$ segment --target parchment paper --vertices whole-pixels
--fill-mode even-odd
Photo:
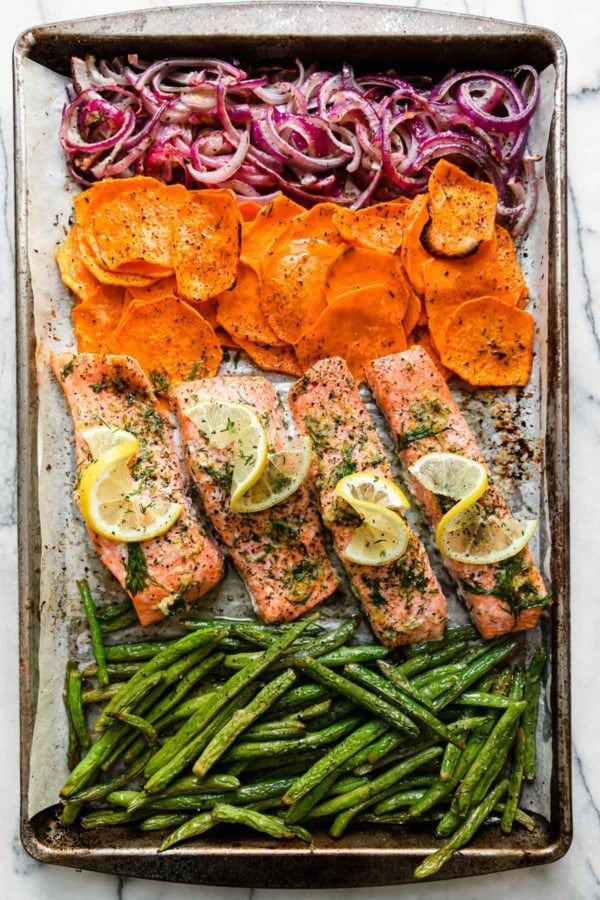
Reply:
[[[66,776],[66,726],[62,697],[65,668],[69,656],[84,664],[91,660],[91,652],[75,581],[86,575],[99,603],[117,600],[123,593],[111,575],[100,565],[73,499],[75,469],[71,421],[63,394],[48,368],[49,352],[74,347],[71,320],[72,299],[60,279],[54,255],[69,229],[72,197],[78,190],[67,175],[58,136],[66,79],[27,59],[23,67],[27,130],[26,143],[28,182],[28,245],[33,294],[39,394],[39,498],[42,539],[40,600],[39,693],[32,745],[29,802],[29,816],[57,802],[59,789]],[[550,541],[542,475],[542,442],[545,431],[545,386],[539,374],[546,367],[548,226],[549,200],[543,177],[545,153],[553,104],[554,72],[551,67],[542,74],[541,102],[532,125],[530,151],[541,157],[536,170],[541,183],[538,210],[520,247],[520,260],[531,291],[529,308],[536,316],[539,332],[533,378],[521,395],[514,391],[455,391],[458,398],[510,500],[516,516],[539,518],[539,546],[544,573],[547,579]],[[197,606],[203,614],[252,615],[252,608],[240,578],[229,565],[225,580]],[[549,785],[551,768],[550,711],[547,696],[542,698],[539,778],[526,797],[526,806],[549,816]],[[410,510],[409,517],[425,541],[448,600],[450,622],[463,622],[467,618],[418,512]],[[357,606],[347,590],[340,591],[341,600],[330,601],[320,608],[324,619],[332,624]],[[222,366],[224,374],[254,372],[251,362],[232,353]],[[396,473],[390,440],[367,389],[362,392],[390,455]],[[277,389],[285,396],[292,378],[273,376]],[[159,624],[154,630],[162,634],[176,629],[176,620]],[[125,634],[128,639],[138,639],[141,631],[135,627]],[[540,636],[537,631],[526,640],[537,645]]]

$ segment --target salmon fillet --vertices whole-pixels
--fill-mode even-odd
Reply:
[[[90,530],[92,541],[104,564],[128,592],[143,626],[159,620],[178,601],[192,602],[216,585],[223,576],[223,557],[213,540],[206,535],[186,493],[184,480],[169,424],[159,410],[153,388],[136,360],[126,356],[64,353],[52,355],[52,369],[67,398],[75,427],[76,458],[79,470],[93,460],[82,434],[89,427],[104,424],[129,431],[140,441],[140,448],[137,461],[131,472],[142,488],[163,499],[183,505],[183,512],[167,533],[154,539],[136,544],[119,543],[105,538]],[[140,578],[144,588],[132,592],[129,587],[134,556],[139,567],[141,549],[148,573]]]
[[[257,413],[265,428],[270,452],[284,449],[288,440],[282,409],[273,385],[264,377],[242,376],[223,376],[180,384],[172,392],[184,441],[186,455],[207,516],[228,550],[235,565],[244,579],[256,613],[267,623],[290,621],[322,602],[338,588],[338,580],[327,556],[318,514],[303,486],[284,502],[262,512],[239,514],[230,509],[228,477],[228,451],[212,447],[185,411],[200,401],[217,400],[246,404]]]
[[[477,461],[489,469],[472,431],[461,413],[446,384],[426,351],[416,346],[404,352],[377,359],[366,366],[367,380],[398,444],[405,447],[398,454],[415,497],[421,502],[435,529],[443,513],[437,499],[409,474],[408,467],[425,454],[436,451],[456,453]],[[530,552],[527,548],[522,554],[504,563],[489,565],[464,564],[444,558],[444,563],[457,582],[474,624],[485,639],[534,627],[541,615],[541,607],[532,605],[536,599],[547,601],[545,585]],[[512,517],[502,493],[491,480],[485,495],[486,502],[503,521]],[[417,436],[419,431],[440,432],[422,437]],[[529,608],[518,610],[519,602],[526,602]]]
[[[406,553],[399,560],[380,566],[362,566],[348,561],[341,555],[356,528],[357,522],[348,522],[348,513],[341,509],[335,491],[336,484],[344,475],[369,470],[387,478],[393,477],[381,442],[346,363],[341,358],[329,358],[317,362],[290,390],[290,405],[298,430],[313,439],[314,457],[310,478],[324,520],[332,534],[335,547],[348,574],[353,590],[357,594],[379,640],[388,647],[442,637],[446,621],[446,602],[419,538],[412,532]]]

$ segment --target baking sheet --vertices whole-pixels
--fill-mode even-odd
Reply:
[[[60,279],[53,255],[69,229],[72,195],[79,190],[68,178],[57,137],[66,79],[28,59],[23,61],[23,83],[26,113],[26,143],[28,182],[28,246],[33,294],[39,395],[39,498],[42,544],[40,599],[39,690],[30,761],[29,817],[56,803],[59,789],[66,776],[66,724],[62,706],[62,690],[66,660],[72,655],[84,664],[90,660],[90,649],[75,580],[86,574],[96,599],[112,602],[122,590],[99,563],[74,502],[72,487],[75,470],[71,421],[62,392],[48,369],[49,352],[74,347],[70,319],[72,299]],[[540,373],[546,371],[548,240],[549,201],[543,174],[554,95],[554,71],[551,66],[541,74],[541,103],[532,124],[530,149],[539,159],[540,197],[537,212],[520,247],[520,260],[531,291],[529,309],[535,314],[538,327],[537,351],[531,383],[520,395],[513,391],[457,391],[458,399],[475,430],[519,517],[538,517],[540,524],[538,549],[545,577],[549,580],[550,541],[542,471],[546,387]],[[542,703],[539,777],[524,799],[527,806],[549,818],[552,753],[548,684]],[[252,615],[251,604],[237,575],[229,567],[223,583],[197,606],[205,614]],[[429,540],[429,549],[448,598],[449,621],[464,621],[466,616]],[[328,602],[321,608],[324,619],[333,623],[357,606],[347,591],[345,600]],[[232,353],[222,367],[225,374],[254,372],[250,362]],[[364,397],[389,451],[392,447],[379,415],[365,389]],[[272,380],[284,396],[292,379],[274,376]],[[413,511],[408,516],[427,540],[428,530]],[[539,643],[539,632],[527,635],[527,643]],[[131,628],[126,638],[136,639],[141,631]],[[169,621],[157,627],[163,633],[174,626]]]

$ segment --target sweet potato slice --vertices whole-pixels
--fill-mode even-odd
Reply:
[[[446,260],[431,259],[423,265],[425,303],[431,335],[436,348],[440,351],[444,340],[444,332],[450,316],[455,309],[465,301],[490,294],[510,306],[516,305],[527,288],[515,254],[512,238],[502,227],[496,226],[494,240],[481,246],[474,255],[461,259]]]
[[[74,202],[77,222],[81,225],[92,248],[102,266],[107,269],[118,270],[123,267],[126,272],[160,278],[172,271],[171,238],[171,224],[179,206],[186,201],[188,193],[182,185],[167,186],[152,178],[138,176],[124,179],[104,180],[78,196]]]
[[[148,374],[164,377],[172,383],[193,378],[212,377],[217,373],[222,356],[222,351],[212,326],[190,305],[174,296],[148,301],[131,301],[117,328],[115,335],[115,352],[135,357]]]
[[[76,224],[69,233],[65,241],[56,252],[56,258],[63,283],[75,294],[79,301],[83,301],[93,296],[96,292],[100,283],[91,273],[82,260],[80,246],[80,233],[79,228]]]
[[[218,295],[217,300],[217,320],[221,326],[237,340],[241,339],[265,345],[284,346],[285,342],[281,341],[274,333],[260,306],[260,287],[259,278],[254,269],[244,263],[239,262],[237,280],[235,286],[231,289]]]
[[[135,286],[129,287],[127,292],[131,299],[140,300],[152,300],[159,299],[163,297],[171,296],[176,293],[176,281],[174,276],[164,278],[160,279],[145,287],[137,287]]]
[[[419,297],[409,284],[408,289],[408,300],[406,310],[403,319],[403,326],[407,339],[419,322],[422,314],[422,303]]]
[[[263,260],[267,259],[271,247],[287,228],[293,219],[305,212],[304,208],[283,195],[278,195],[275,199],[262,208],[252,223],[244,231],[241,252],[241,261],[254,268],[257,274],[261,274]]]
[[[400,247],[404,231],[406,214],[412,202],[408,199],[402,199],[377,204],[358,211],[353,211],[340,207],[334,216],[334,221],[341,235],[346,242],[355,246],[393,253]]]
[[[114,336],[126,305],[124,288],[110,285],[99,285],[95,293],[91,296],[87,297],[73,308],[72,315],[73,328],[77,344],[77,350],[81,353],[92,353],[105,354],[114,352]]]
[[[493,239],[498,197],[496,188],[490,184],[471,177],[458,167],[445,160],[439,160],[428,181],[429,198],[428,203],[429,218],[421,234],[421,240],[427,252],[439,258],[465,257],[475,253],[482,243]]]
[[[409,290],[397,258],[391,253],[351,246],[338,255],[329,268],[326,279],[325,298],[328,304],[335,302],[340,296],[367,286],[376,284],[389,293],[390,298],[398,302],[402,317],[407,307]]]
[[[79,247],[82,262],[91,274],[99,281],[104,284],[121,286],[126,287],[140,287],[149,286],[157,279],[146,276],[108,270],[102,266],[85,236],[80,232],[80,238]]]
[[[246,200],[238,203],[241,218],[245,222],[252,222],[256,217],[263,207],[260,204],[250,200]]]
[[[268,347],[242,338],[236,337],[236,341],[239,346],[259,368],[268,371],[274,371],[296,376],[302,373],[295,354],[294,349],[291,345],[276,346]]]
[[[321,203],[296,218],[272,246],[262,271],[261,306],[273,330],[281,340],[294,344],[305,330],[310,327],[325,307],[325,281],[330,264],[345,246],[333,221],[333,217],[336,207],[331,203]]]
[[[381,356],[402,351],[407,347],[406,340],[398,307],[375,285],[349,292],[325,308],[313,325],[305,332],[295,346],[298,360],[304,371],[318,360],[330,356],[340,356],[345,358],[355,378],[364,380],[364,363]]]
[[[241,219],[235,197],[231,191],[221,190],[203,190],[188,193],[188,200],[178,208],[177,215],[172,224],[173,258],[179,296],[197,301],[206,300],[228,289],[235,283],[240,245]]]
[[[401,261],[410,283],[420,296],[423,296],[424,284],[422,270],[422,265],[431,258],[421,242],[421,234],[429,219],[429,215],[427,206],[428,198],[426,194],[415,197],[406,213],[406,220],[404,233],[400,250]]]
[[[523,386],[528,383],[531,373],[535,324],[532,316],[527,312],[508,305],[497,297],[485,296],[463,303],[451,315],[445,334],[441,355],[441,362],[470,384],[476,386]]]

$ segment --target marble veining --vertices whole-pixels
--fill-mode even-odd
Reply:
[[[597,645],[600,623],[597,587],[600,582],[600,556],[595,523],[600,502],[600,480],[596,472],[600,451],[600,129],[600,20],[596,5],[588,0],[415,0],[401,5],[491,16],[545,26],[558,32],[566,43],[569,56],[569,196],[572,492],[572,581],[574,782],[575,840],[566,858],[551,866],[474,879],[410,887],[344,890],[346,900],[387,900],[392,897],[500,900],[516,897],[586,900],[600,897],[600,755],[600,722],[595,703],[600,687],[600,665]],[[0,43],[0,287],[0,529],[0,581],[6,588],[0,632],[0,739],[2,815],[0,819],[0,866],[3,898],[33,898],[76,897],[82,900],[186,900],[201,897],[211,900],[265,900],[278,892],[160,884],[45,866],[31,860],[21,847],[18,835],[18,752],[17,569],[16,563],[14,337],[11,48],[16,36],[28,26],[76,17],[167,5],[164,0],[21,0],[4,6]],[[336,896],[337,892],[287,891],[288,900],[318,900]]]

